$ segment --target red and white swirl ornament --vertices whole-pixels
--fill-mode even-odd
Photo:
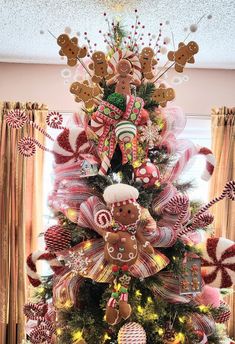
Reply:
[[[105,209],[103,209],[99,211],[95,214],[94,222],[95,221],[96,226],[102,228],[106,229],[106,228],[110,227],[111,224],[113,219],[112,215],[110,211]]]
[[[59,261],[54,253],[50,253],[46,251],[37,251],[35,252],[30,254],[27,258],[27,263],[26,267],[27,273],[28,278],[31,284],[35,287],[39,286],[41,284],[41,280],[39,274],[37,273],[36,262],[39,260],[46,260],[55,274],[59,274],[64,268],[62,264]]]
[[[205,244],[202,249],[202,272],[203,278],[206,284],[216,288],[228,288],[232,286],[235,282],[235,243],[228,239],[220,237],[222,238],[208,238]]]
[[[62,164],[66,163],[71,160],[76,161],[80,159],[83,159],[82,155],[90,152],[91,148],[87,138],[86,133],[83,127],[76,127],[72,128],[66,129],[61,132],[56,139],[53,149],[53,153],[55,157],[56,164]]]
[[[41,317],[44,317],[47,312],[48,308],[48,304],[43,302],[34,303],[36,304],[30,302],[24,305],[24,310],[23,308],[24,313],[27,318],[32,320],[36,320]]]
[[[110,60],[108,62],[108,73],[111,74],[116,74],[116,66],[118,62],[122,59],[124,59],[128,60],[131,64],[132,65],[132,69],[133,77],[138,80],[141,80],[142,75],[141,72],[141,64],[138,57],[137,56],[134,52],[127,49],[123,49],[123,50],[118,49],[112,56]]]

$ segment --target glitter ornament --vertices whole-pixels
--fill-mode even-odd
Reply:
[[[48,228],[44,235],[44,239],[46,244],[46,249],[50,252],[58,252],[63,250],[69,247],[70,245],[71,238],[71,234],[70,230],[67,229],[58,225],[56,225]]]
[[[143,327],[139,324],[134,322],[130,322],[121,327],[118,334],[118,344],[147,344],[146,333]]]
[[[134,170],[136,181],[139,181],[143,183],[145,187],[149,187],[157,184],[158,182],[159,184],[160,176],[159,168],[149,161],[147,161],[140,166]]]
[[[150,150],[152,148],[161,140],[161,136],[159,135],[160,127],[157,125],[152,124],[151,120],[150,122],[149,120],[147,123],[147,126],[143,126],[141,129],[140,141],[143,142],[147,142]]]
[[[216,309],[216,315],[213,315],[215,322],[220,323],[222,323],[221,324],[226,322],[230,319],[231,315],[231,310],[228,304],[225,302],[221,300],[220,302],[220,306]]]
[[[16,110],[9,111],[5,116],[6,123],[12,128],[16,128],[17,129],[21,128],[28,122],[28,118],[24,111],[18,110],[20,109],[14,109]]]
[[[26,157],[30,157],[34,155],[36,152],[36,147],[35,140],[30,137],[25,137],[21,139],[18,144],[18,149],[20,153],[21,154]]]

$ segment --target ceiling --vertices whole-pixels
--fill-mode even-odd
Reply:
[[[90,41],[97,43],[97,48],[105,49],[105,44],[99,30],[105,31],[107,26],[103,13],[107,12],[109,18],[121,19],[124,25],[128,28],[134,23],[135,19],[134,9],[138,9],[139,20],[146,28],[146,35],[150,32],[157,35],[160,21],[164,24],[169,20],[169,25],[163,25],[163,36],[171,37],[172,30],[176,44],[184,39],[189,31],[190,25],[196,23],[204,13],[205,18],[199,23],[197,32],[190,34],[189,40],[196,40],[200,47],[200,52],[197,54],[195,68],[214,68],[235,69],[235,0],[125,0],[21,0],[0,0],[0,62],[42,63],[57,64],[64,63],[59,56],[57,43],[47,30],[51,31],[56,37],[64,31],[65,27],[71,28],[73,34],[80,32],[80,41],[84,44],[84,31],[88,32]],[[212,19],[207,19],[207,15],[212,15]],[[169,49],[174,47],[169,43]]]

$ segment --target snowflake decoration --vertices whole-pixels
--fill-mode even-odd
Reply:
[[[66,265],[73,271],[79,273],[85,274],[87,273],[87,269],[91,261],[88,257],[86,257],[83,249],[82,249],[78,252],[72,252],[70,253],[68,258],[67,259],[67,263]]]
[[[129,276],[125,274],[123,276],[119,278],[119,281],[124,285],[129,285],[129,284],[131,280],[131,276]]]
[[[150,122],[149,120],[147,123],[147,126],[142,127],[141,130],[141,134],[140,138],[141,142],[147,142],[149,146],[149,148],[153,148],[157,142],[161,141],[161,137],[159,133],[161,129],[160,126],[152,124],[151,120]]]

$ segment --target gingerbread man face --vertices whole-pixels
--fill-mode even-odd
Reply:
[[[101,51],[98,51],[94,53],[93,52],[92,59],[94,62],[94,63],[98,64],[102,64],[106,62],[105,54]]]
[[[154,57],[154,53],[153,49],[149,47],[146,47],[142,49],[141,56],[142,57],[146,59],[152,59]]]
[[[128,76],[126,75],[130,74],[132,69],[131,64],[128,60],[123,59],[118,62],[116,67],[117,73],[123,77]]]
[[[112,208],[112,213],[114,220],[115,220],[119,223],[126,225],[136,224],[138,221],[140,217],[140,206],[136,203],[132,203],[128,204],[119,206],[116,206]]]

